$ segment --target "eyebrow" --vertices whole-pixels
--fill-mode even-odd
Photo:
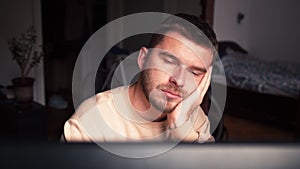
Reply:
[[[178,62],[182,63],[176,56],[166,51],[163,51],[159,52],[159,55],[163,56],[167,56],[177,61]],[[204,68],[199,67],[192,65],[194,66],[188,67],[188,69],[197,71],[201,71],[201,72],[205,73],[208,71]]]

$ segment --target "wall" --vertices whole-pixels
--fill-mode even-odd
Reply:
[[[250,53],[252,55],[268,60],[274,60],[293,61],[300,62],[300,50],[297,49],[297,44],[300,37],[300,24],[299,20],[300,12],[299,8],[300,6],[300,1],[294,0],[287,0],[285,1],[279,0],[215,0],[214,28],[217,34],[219,40],[232,40],[237,42],[247,49]],[[245,17],[241,24],[238,24],[236,20],[238,12],[244,13]]]
[[[300,63],[300,52],[299,48],[300,32],[299,33],[300,27],[300,1],[296,0],[264,0],[262,1],[256,0],[257,3],[253,3],[251,7],[253,12],[252,13],[250,22],[252,23],[251,25],[250,48],[253,52],[252,51],[253,55],[262,56],[268,60],[280,60],[295,61]]]
[[[0,32],[0,84],[6,86],[11,84],[11,79],[20,75],[20,71],[15,61],[12,60],[12,56],[8,48],[7,42],[11,37],[16,36],[25,31],[32,25],[35,25],[35,27],[39,36],[38,42],[40,45],[42,41],[41,36],[41,19],[40,4],[40,0],[0,0],[0,24],[1,22]],[[44,85],[43,64],[39,64],[41,65],[36,69],[31,72],[30,76],[36,78],[34,89],[34,100],[44,104]]]
[[[237,42],[242,46],[247,49],[249,49],[250,45],[250,39],[249,41],[250,31],[250,23],[249,19],[250,13],[250,1],[252,0],[215,0],[214,26],[214,29],[217,35],[218,40],[232,40]],[[245,18],[240,25],[237,22],[237,16],[238,12],[241,12],[245,14]]]
[[[200,0],[164,0],[164,12],[172,14],[179,13],[185,13],[193,15],[200,16],[202,11],[201,7]]]
[[[186,1],[178,0],[154,0],[150,1],[132,0],[111,0],[107,2],[107,11],[108,21],[112,20],[125,15],[142,12],[160,12],[172,14],[179,13],[185,13],[194,15],[199,16],[201,15],[201,7],[200,0],[184,0]],[[122,43],[122,47],[130,50],[131,51],[135,51],[146,44],[149,40],[149,36],[138,36],[131,38]],[[117,32],[122,32],[122,28],[115,28]],[[114,36],[113,34],[109,36]]]

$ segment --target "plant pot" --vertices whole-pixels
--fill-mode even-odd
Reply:
[[[33,101],[33,87],[34,79],[32,78],[23,78],[25,79],[19,78],[14,78],[16,79],[12,79],[13,84],[14,88],[15,98],[16,102],[20,104],[29,103]]]

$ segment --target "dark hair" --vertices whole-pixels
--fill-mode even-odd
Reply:
[[[148,46],[150,48],[154,48],[157,44],[161,42],[165,35],[164,34],[170,31],[175,31],[182,35],[188,39],[198,44],[203,45],[207,47],[213,47],[210,45],[213,45],[217,50],[218,46],[216,36],[212,28],[205,21],[198,17],[191,15],[187,14],[183,14],[179,13],[181,14],[176,14],[173,16],[171,16],[164,21],[162,23],[158,29],[157,29],[156,33],[152,35],[150,42]],[[195,31],[195,27],[194,26],[201,30],[199,30]],[[210,43],[208,41],[209,39]],[[186,22],[183,21],[188,21]]]

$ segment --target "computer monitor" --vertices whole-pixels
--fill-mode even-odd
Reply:
[[[226,169],[233,169],[237,168],[242,169],[264,169],[271,168],[273,169],[300,168],[300,144],[294,143],[267,143],[269,144],[261,143],[231,143],[209,144],[186,144],[182,143],[177,145],[168,151],[151,157],[139,158],[131,158],[117,155],[107,151],[93,143],[45,143],[23,142],[21,143],[1,143],[0,147],[1,151],[0,164],[0,168],[41,168],[45,169],[64,168],[80,169],[97,168],[121,168],[140,169],[159,168],[163,169],[186,168],[190,169],[195,168],[215,169],[219,168]],[[158,144],[160,143],[110,143],[109,146],[114,146],[123,151],[127,151],[132,153],[143,152],[149,153],[158,151],[169,146],[168,143]]]

